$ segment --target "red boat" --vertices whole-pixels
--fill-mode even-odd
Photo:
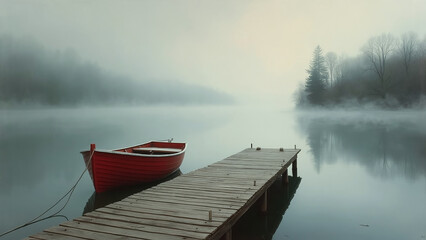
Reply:
[[[183,160],[186,148],[186,143],[176,143],[168,142],[153,141],[139,145],[115,150],[102,150],[96,149],[95,144],[91,144],[90,151],[85,151],[81,152],[93,182],[96,192],[100,193],[117,187],[135,185],[139,183],[143,183],[155,181],[164,178],[178,170]]]

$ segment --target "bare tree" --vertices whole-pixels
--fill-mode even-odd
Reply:
[[[409,71],[411,63],[413,59],[414,54],[416,51],[415,47],[416,48],[418,40],[417,35],[413,32],[409,32],[411,33],[406,33],[401,36],[401,41],[398,49],[402,57],[403,62],[406,74],[407,76],[409,73]]]
[[[334,78],[334,74],[337,63],[337,54],[333,52],[328,52],[325,57],[327,66],[328,67],[329,75],[329,87],[333,87]]]
[[[344,73],[347,63],[347,58],[349,58],[345,55],[343,54],[338,57],[337,63],[335,67],[333,77],[335,81],[335,83],[341,82],[345,77],[345,71]]]
[[[380,82],[380,89],[378,89],[379,95],[384,98],[386,94],[388,85],[386,75],[386,62],[390,54],[395,48],[396,40],[391,34],[382,34],[382,35],[370,38],[366,45],[363,47],[363,51],[369,60],[371,64],[373,71],[378,75]]]

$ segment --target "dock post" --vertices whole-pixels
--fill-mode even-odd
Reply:
[[[292,164],[292,173],[293,177],[297,177],[297,154],[296,157]]]
[[[261,198],[262,198],[261,207],[261,213],[265,213],[263,214],[267,213],[267,197],[268,193],[267,195],[268,190],[266,190]]]
[[[288,176],[288,169],[286,169],[282,175],[282,181],[284,184],[288,184],[289,183]]]
[[[221,240],[232,240],[232,228],[230,228],[229,231],[224,234],[221,238]]]

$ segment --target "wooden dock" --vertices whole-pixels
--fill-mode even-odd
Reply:
[[[73,220],[45,230],[25,239],[168,239],[232,239],[232,227],[247,210],[257,201],[261,201],[261,211],[267,212],[267,205],[268,189],[276,179],[282,176],[284,185],[288,182],[288,167],[292,165],[293,176],[297,176],[297,154],[301,151],[297,149],[258,149],[250,148],[241,152],[201,169],[180,176],[117,202],[98,209]]]

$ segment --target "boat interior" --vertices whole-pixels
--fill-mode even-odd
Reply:
[[[143,154],[156,155],[162,155],[178,153],[182,151],[182,149],[172,148],[167,148],[149,147],[136,147],[138,148],[133,148],[125,149],[124,152],[135,153]]]

